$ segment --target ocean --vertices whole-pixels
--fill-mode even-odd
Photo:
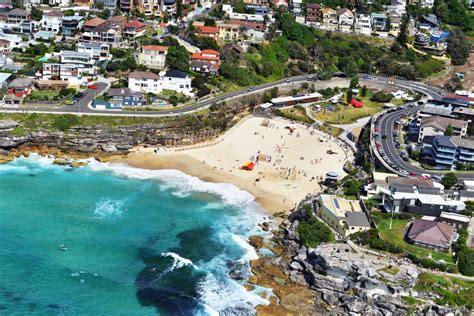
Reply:
[[[71,168],[52,164],[53,159],[34,155],[27,158],[20,158],[0,166],[0,315],[175,315],[254,314],[256,305],[268,303],[258,293],[269,289],[258,288],[249,293],[242,287],[249,274],[248,261],[258,256],[246,240],[251,235],[262,233],[257,224],[263,221],[265,214],[249,193],[240,190],[233,185],[208,183],[174,170],[153,171],[133,168],[125,165],[101,163],[92,160],[87,167]]]

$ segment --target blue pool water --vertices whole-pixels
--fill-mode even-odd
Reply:
[[[241,281],[232,280],[227,274],[236,263],[247,263],[256,254],[245,241],[248,236],[259,232],[257,225],[264,215],[252,196],[231,185],[207,183],[173,170],[151,171],[131,168],[124,165],[114,165],[91,162],[89,166],[75,169],[53,165],[51,159],[35,157],[17,159],[0,167],[0,315],[33,314],[42,315],[177,315],[231,313],[251,313],[257,304],[266,303],[255,293],[246,292]]]

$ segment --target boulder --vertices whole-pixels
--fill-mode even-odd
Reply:
[[[380,308],[388,311],[393,312],[396,310],[396,306],[392,304],[389,302],[376,302],[375,305]]]
[[[17,127],[19,124],[17,122],[10,120],[0,120],[0,130],[11,129]]]
[[[249,264],[245,262],[234,261],[230,261],[226,263],[229,269],[230,269],[228,273],[229,277],[235,280],[240,281],[247,280],[251,275]]]
[[[304,269],[303,268],[302,265],[298,262],[296,261],[292,261],[289,265],[289,266],[291,269],[300,271]]]
[[[338,296],[335,292],[333,292],[326,290],[327,291],[323,291],[321,297],[324,302],[331,306],[333,306],[339,301]]]
[[[414,279],[417,279],[419,274],[419,273],[418,269],[417,269],[413,267],[408,267],[406,270],[406,274],[410,277]]]
[[[116,152],[117,150],[117,148],[115,146],[106,144],[101,144],[101,146],[100,146],[103,151],[108,152]]]
[[[366,304],[361,300],[357,298],[356,299],[352,301],[347,303],[345,306],[345,310],[348,312],[360,314],[361,313],[365,310],[366,306]]]
[[[249,244],[254,247],[254,248],[258,250],[259,249],[263,246],[263,237],[261,236],[254,235],[249,237]]]

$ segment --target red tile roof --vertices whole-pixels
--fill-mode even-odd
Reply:
[[[139,21],[135,19],[134,19],[129,22],[128,22],[126,26],[130,28],[141,28],[145,26],[144,24]]]
[[[209,34],[215,34],[219,32],[219,28],[214,26],[201,26],[200,29],[200,33]]]
[[[143,50],[148,50],[155,51],[166,52],[168,49],[169,48],[165,46],[155,45],[145,45],[144,47],[143,45]]]
[[[200,53],[203,54],[210,54],[218,56],[221,54],[219,52],[211,49],[205,49]]]
[[[200,53],[193,53],[191,57],[192,59],[205,60],[215,61],[219,61],[219,57],[216,57],[204,56]]]
[[[443,248],[449,248],[452,242],[453,237],[455,230],[453,226],[443,223],[431,221],[423,220],[420,219],[415,221],[410,228],[408,234],[408,238],[415,242],[419,242],[425,244]]]
[[[84,26],[89,27],[96,27],[101,25],[105,23],[106,23],[106,21],[100,18],[96,17],[97,18],[94,18],[85,22],[84,25]]]

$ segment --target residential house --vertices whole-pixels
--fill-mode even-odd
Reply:
[[[107,25],[106,24],[106,20],[104,20],[98,17],[96,17],[86,21],[83,25],[84,31],[87,32],[91,31],[99,27]]]
[[[219,32],[219,33],[218,37],[220,41],[225,42],[236,42],[239,40],[240,36],[240,26],[236,24],[222,23],[218,23],[217,25]]]
[[[229,21],[231,24],[235,24],[248,28],[252,28],[252,29],[264,31],[266,28],[264,17],[260,15],[247,14],[239,13],[230,13],[229,16]]]
[[[443,31],[436,29],[432,29],[425,31],[419,31],[415,36],[414,46],[418,49],[422,50],[430,54],[434,55],[441,56],[445,55],[447,47],[447,40],[449,36],[449,32]]]
[[[120,16],[112,16],[108,18],[106,23],[112,28],[115,28],[121,30],[119,31],[123,31],[125,28],[127,24],[127,18],[124,16]]]
[[[95,62],[92,57],[92,53],[90,51],[88,52],[65,51],[64,51],[61,51],[59,54],[60,63],[69,63],[82,65],[87,66],[92,66],[96,63]]]
[[[79,53],[83,53],[91,55],[93,60],[96,62],[108,60],[112,59],[111,58],[109,45],[105,44],[93,43],[78,43],[77,46],[77,52]]]
[[[61,30],[62,24],[62,19],[64,15],[62,11],[51,11],[49,12],[44,12],[42,18],[40,22],[40,28],[43,30],[51,32],[57,33]]]
[[[419,219],[412,223],[407,233],[407,240],[412,243],[416,245],[440,251],[448,252],[454,239],[455,231],[454,227],[450,225],[434,221]]]
[[[251,10],[255,11],[254,14],[259,15],[265,16],[269,14],[271,14],[271,10],[266,6],[260,5],[246,5],[245,8],[247,10]]]
[[[71,85],[79,85],[83,83],[83,74],[90,74],[94,71],[86,65],[82,64],[70,63],[44,63],[42,69],[42,80],[58,80],[67,81]]]
[[[452,129],[452,136],[464,137],[467,133],[469,122],[457,119],[448,118],[439,116],[430,116],[426,117],[421,117],[421,124],[419,129],[418,140],[420,144],[425,136],[434,136],[445,135],[449,125]]]
[[[402,16],[397,11],[393,10],[387,13],[387,16],[390,21],[390,29],[389,31],[395,36],[397,36],[400,28]]]
[[[196,35],[203,37],[208,37],[212,38],[216,40],[219,38],[219,28],[216,26],[198,26],[198,34]]]
[[[82,33],[82,38],[78,41],[81,43],[94,43],[105,44],[109,45],[114,48],[123,47],[123,41],[120,30],[114,29],[107,25],[103,25],[98,27],[94,28]]]
[[[338,19],[339,31],[344,32],[352,32],[354,27],[354,23],[355,19],[354,20],[354,15],[351,10],[350,10],[346,8],[342,8],[342,9],[337,10]]]
[[[403,212],[412,213],[430,216],[439,216],[443,211],[448,212],[460,212],[466,207],[463,201],[450,200],[444,197],[439,187],[419,184],[415,185],[402,183],[398,182],[391,183],[388,188],[381,188],[380,192],[382,195],[382,202],[384,209],[388,212],[393,212],[398,213]]]
[[[199,53],[192,54],[190,68],[194,71],[214,75],[218,73],[220,62],[220,53],[214,50],[206,49]]]
[[[309,24],[314,24],[319,26],[322,22],[322,16],[321,5],[320,5],[316,3],[307,3],[306,6],[306,23]]]
[[[291,8],[295,16],[301,16],[303,12],[303,4],[302,0],[291,0]]]
[[[451,169],[456,163],[474,163],[474,141],[469,139],[465,139],[457,137],[445,136],[435,136],[432,141],[431,147],[429,144],[424,144],[422,153],[428,156],[431,164],[440,169]]]
[[[5,11],[7,12],[13,9],[12,1],[10,0],[4,0],[0,1],[0,11]]]
[[[134,19],[127,23],[123,33],[124,37],[128,38],[129,39],[134,39],[141,36],[144,36],[146,32],[146,25],[141,22],[135,19]]]
[[[319,198],[319,207],[317,211],[318,216],[327,224],[338,232],[341,236],[346,237],[356,232],[365,231],[371,229],[370,224],[365,213],[362,209],[359,201],[355,200],[348,200],[332,195],[321,194]]]
[[[11,43],[9,40],[0,38],[0,55],[7,55],[11,52],[12,48]]]
[[[381,13],[372,13],[371,16],[371,21],[372,31],[386,31],[387,21],[387,17],[385,14]]]
[[[140,92],[133,91],[128,88],[112,88],[106,93],[110,97],[109,101],[114,108],[121,108],[127,106],[133,107],[146,105],[147,101],[145,96]]]
[[[67,36],[70,36],[76,34],[83,27],[85,18],[83,16],[77,15],[73,15],[75,16],[66,16],[62,17],[62,25],[61,29],[63,34]]]
[[[14,24],[18,24],[25,20],[30,21],[31,19],[31,15],[29,11],[26,11],[21,9],[15,8],[7,13],[7,23]]]
[[[137,92],[159,94],[164,89],[178,92],[189,96],[193,96],[191,84],[191,80],[186,73],[176,70],[172,70],[167,72],[161,72],[160,75],[151,72],[139,71],[135,71],[129,74],[128,86],[131,90]]]
[[[166,12],[166,13],[171,15],[175,13],[176,11],[176,0],[163,0],[162,3],[162,11]]]
[[[282,6],[287,8],[288,6],[288,1],[286,0],[272,0],[272,2],[276,8],[280,8],[278,7]]]
[[[322,17],[322,21],[321,28],[328,30],[335,31],[338,29],[338,19],[337,12],[334,10],[330,8],[322,8],[321,11]]]
[[[161,10],[161,1],[159,0],[138,0],[137,3],[139,12],[143,14],[147,17],[152,17],[156,15],[159,15]]]
[[[149,68],[154,69],[165,69],[166,57],[168,51],[168,47],[164,46],[154,45],[146,45],[141,48],[139,52],[136,56],[137,63],[144,65]]]
[[[34,84],[34,80],[31,79],[26,77],[20,77],[22,78],[17,78],[11,81],[7,86],[7,93],[15,95],[17,97],[22,97],[26,96],[30,94],[33,88]]]

